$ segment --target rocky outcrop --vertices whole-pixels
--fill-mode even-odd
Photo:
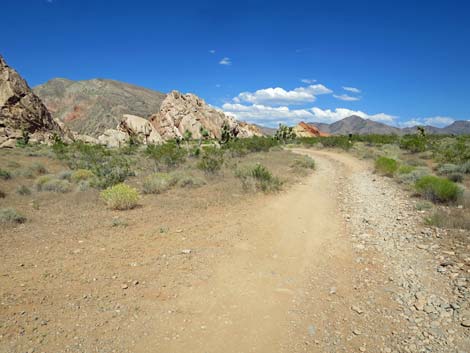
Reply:
[[[293,130],[295,133],[297,137],[321,137],[328,136],[330,135],[321,131],[315,126],[311,124],[307,124],[303,122],[301,122],[296,126],[295,126]]]
[[[122,119],[118,126],[118,130],[128,134],[130,137],[134,138],[139,142],[145,144],[159,144],[163,142],[163,139],[151,123],[147,120],[143,118],[134,115],[124,114]]]
[[[201,138],[202,131],[206,130],[210,138],[221,138],[221,129],[224,124],[228,124],[231,130],[237,131],[239,137],[251,137],[257,135],[261,135],[261,132],[248,124],[241,124],[234,119],[227,116],[222,112],[205,103],[205,101],[193,94],[183,94],[177,91],[172,91],[165,99],[161,105],[160,111],[150,117],[150,121],[163,139],[164,140],[179,138],[183,137],[184,133],[188,131],[192,134],[192,138],[196,139]]]
[[[107,129],[103,134],[98,137],[98,143],[106,146],[110,148],[116,148],[125,146],[129,141],[130,139],[129,135],[126,133],[118,130],[112,129]]]
[[[24,79],[12,68],[8,66],[4,59],[0,55],[0,147],[10,147],[16,145],[16,141],[21,138],[24,134],[28,134],[31,142],[50,142],[54,134],[56,134],[64,139],[70,139],[71,135],[64,131],[57,122],[53,118],[45,106],[38,97],[32,91]]]

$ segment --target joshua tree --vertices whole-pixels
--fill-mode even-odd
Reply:
[[[293,127],[287,127],[289,126],[283,124],[279,124],[279,127],[275,134],[276,139],[285,143],[286,141],[291,140],[296,138],[296,135],[294,131],[293,132]]]

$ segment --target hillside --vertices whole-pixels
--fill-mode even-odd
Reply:
[[[117,126],[123,114],[131,114],[146,117],[159,111],[160,106],[166,95],[160,92],[117,81],[105,79],[97,79],[76,81],[60,78],[56,78],[34,88],[34,92],[39,96],[51,113],[54,118],[64,122],[66,126],[79,133],[96,137],[106,130]]]
[[[415,133],[416,131],[416,127],[400,128],[356,116],[354,115],[335,122],[331,124],[311,122],[310,124],[322,131],[334,135],[346,135],[350,133],[355,134],[395,134],[399,135]],[[470,121],[455,121],[455,122],[446,127],[441,128],[430,126],[424,126],[425,130],[430,134],[470,134]]]

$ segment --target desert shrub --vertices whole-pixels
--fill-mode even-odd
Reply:
[[[429,226],[433,226],[441,228],[448,228],[463,229],[470,230],[470,213],[462,209],[451,209],[446,211],[442,210],[438,210],[431,215],[425,219],[425,223]]]
[[[201,178],[193,176],[194,175],[184,172],[173,172],[171,174],[176,183],[177,186],[185,188],[194,188],[202,186],[206,184],[205,180]]]
[[[78,190],[83,192],[88,190],[92,187],[92,183],[88,180],[82,180],[78,182]]]
[[[36,162],[29,167],[34,173],[42,175],[47,173],[47,169],[46,168],[42,163]]]
[[[85,169],[76,169],[78,170],[73,171],[70,178],[73,182],[79,183],[81,181],[89,180],[95,177],[94,173],[92,171]]]
[[[447,202],[456,201],[458,197],[463,193],[460,187],[453,182],[449,180],[435,176],[428,175],[421,178],[415,183],[415,187],[418,193],[427,199],[436,202]]]
[[[416,182],[418,180],[424,176],[428,175],[432,172],[427,168],[423,167],[418,167],[407,173],[399,173],[397,176],[398,181],[405,184],[414,185]]]
[[[30,195],[31,194],[31,190],[26,186],[25,185],[21,185],[17,187],[16,192],[18,194],[24,196]]]
[[[171,186],[175,185],[176,181],[170,174],[164,173],[155,173],[150,175],[144,180],[143,185],[143,192],[146,194],[158,194],[168,190]]]
[[[470,174],[470,161],[468,161],[464,163],[459,166],[460,172],[466,174]]]
[[[65,193],[71,191],[71,183],[66,180],[56,179],[54,178],[42,184],[41,190],[44,191],[54,192],[61,193]]]
[[[406,135],[401,139],[399,144],[400,148],[409,151],[413,153],[424,152],[426,149],[426,138],[422,136],[418,135]]]
[[[224,150],[213,147],[207,147],[203,152],[200,160],[197,165],[198,168],[203,171],[207,174],[215,174],[219,172],[224,162]]]
[[[139,194],[137,190],[123,183],[121,183],[113,186],[109,187],[101,192],[101,197],[111,209],[120,210],[125,210],[134,208],[136,206],[139,199]]]
[[[12,178],[12,176],[10,172],[4,169],[0,169],[0,179],[4,180],[8,180]]]
[[[170,169],[178,166],[185,162],[187,153],[181,148],[177,145],[169,142],[162,145],[148,145],[145,152],[148,157],[154,161],[157,170],[162,168],[163,165],[168,169]]]
[[[447,175],[456,173],[460,172],[460,167],[457,165],[449,163],[445,163],[445,164],[440,165],[437,170],[440,175]]]
[[[379,157],[375,162],[375,171],[380,174],[392,177],[398,169],[398,165],[399,166],[397,161],[393,159],[385,157]]]
[[[292,167],[296,167],[314,170],[315,168],[315,162],[311,157],[303,155],[295,159],[292,164]]]
[[[434,144],[433,149],[436,159],[441,162],[444,163],[463,164],[470,161],[470,137],[466,136],[460,136],[455,138],[445,138]]]
[[[464,178],[464,174],[460,173],[451,173],[453,174],[449,174],[445,177],[449,180],[458,183],[462,183]]]
[[[55,177],[52,175],[44,175],[39,177],[35,180],[35,184],[37,191],[42,191],[42,189],[43,185],[53,179]]]
[[[15,210],[11,208],[1,208],[0,211],[0,223],[4,223],[17,224],[24,223],[26,220],[26,218]]]
[[[10,161],[7,163],[7,167],[14,169],[17,169],[21,167],[21,164],[15,161]]]
[[[403,165],[399,167],[397,171],[397,174],[401,175],[402,174],[408,174],[412,172],[416,169],[415,167],[408,165]]]
[[[253,136],[255,137],[239,139],[231,140],[226,144],[225,143],[224,148],[229,150],[232,156],[243,156],[248,153],[261,152],[268,152],[272,148],[279,145],[279,141],[273,138],[267,137],[263,137]]]
[[[255,166],[251,166],[235,170],[235,175],[241,180],[243,189],[246,191],[253,190],[260,190],[267,193],[270,192],[278,191],[281,189],[283,182],[277,177],[273,176],[271,172],[264,166],[260,164],[256,164]]]
[[[65,180],[69,180],[70,182],[70,178],[72,177],[72,171],[68,170],[64,170],[57,174],[57,178],[60,179]]]
[[[432,209],[433,205],[433,204],[427,201],[419,201],[421,202],[417,202],[415,206],[416,210],[420,211]]]
[[[126,158],[117,155],[111,157],[96,165],[92,167],[91,171],[97,177],[93,179],[93,185],[100,188],[104,188],[124,182],[129,176],[135,175],[131,168],[130,163]]]
[[[352,146],[352,142],[349,138],[348,136],[329,136],[327,137],[321,137],[320,136],[319,141],[324,147],[329,148],[340,148],[345,150],[349,150]]]

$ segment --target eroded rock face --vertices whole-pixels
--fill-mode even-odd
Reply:
[[[318,128],[310,124],[307,124],[303,122],[301,122],[296,126],[294,127],[294,131],[297,137],[318,137],[329,136],[329,134],[321,132]]]
[[[231,129],[235,128],[238,129],[239,137],[251,137],[257,135],[262,135],[260,131],[247,127],[248,124],[243,125],[232,118],[206,104],[205,101],[193,94],[183,94],[177,91],[171,91],[163,101],[159,112],[150,116],[150,121],[164,140],[179,138],[183,136],[186,131],[191,132],[192,138],[196,139],[201,138],[201,129],[206,130],[211,138],[221,138],[221,128],[224,123],[228,123]]]
[[[107,129],[103,134],[98,137],[98,142],[101,144],[106,146],[110,148],[116,148],[125,146],[129,141],[129,135],[126,133],[118,130],[112,129]]]
[[[0,147],[10,147],[16,145],[16,140],[22,137],[23,131],[27,132],[30,136],[32,141],[37,142],[50,142],[54,133],[60,136],[64,139],[70,139],[70,137],[51,116],[49,112],[42,102],[32,91],[24,79],[12,68],[8,66],[4,59],[0,55]]]

